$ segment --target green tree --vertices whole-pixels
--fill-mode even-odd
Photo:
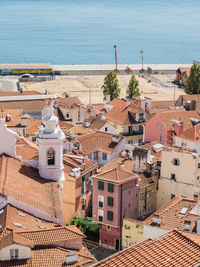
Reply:
[[[84,232],[89,231],[94,233],[98,233],[99,231],[99,226],[100,228],[99,224],[91,220],[93,219],[89,217],[75,217],[77,216],[73,217],[72,222],[71,220],[71,225],[76,225],[79,229],[80,227],[80,230]]]
[[[129,99],[132,99],[134,95],[135,96],[140,96],[141,94],[139,90],[139,82],[135,77],[133,74],[128,85],[128,87],[126,91],[127,96],[125,96]]]
[[[106,98],[107,97],[105,96],[110,95],[110,100],[112,100],[120,96],[120,94],[121,88],[120,90],[119,85],[116,73],[113,71],[109,71],[106,76],[104,80],[104,84],[102,86],[104,97],[105,100]]]
[[[200,65],[196,64],[193,64],[192,68],[191,66],[190,74],[187,80],[186,81],[185,92],[188,94],[200,94]]]

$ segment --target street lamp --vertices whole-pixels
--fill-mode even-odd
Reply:
[[[144,53],[142,49],[140,52],[141,53],[142,65],[142,72],[144,70],[143,65],[143,53]]]
[[[114,44],[115,54],[115,71],[118,71],[117,64],[117,49],[116,51],[117,46],[115,45]]]

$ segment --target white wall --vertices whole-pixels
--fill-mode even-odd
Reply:
[[[99,129],[100,132],[111,133],[112,134],[116,134],[116,128],[112,126],[108,123],[107,123]],[[105,131],[105,129],[107,126],[107,131]]]
[[[176,146],[183,147],[191,149],[195,149],[198,154],[199,156],[200,154],[200,142],[196,142],[188,141],[187,139],[183,139],[179,137],[175,137],[175,140],[174,141]]]
[[[19,251],[19,255],[18,259],[27,259],[31,257],[31,248],[29,247],[24,246],[17,244],[12,244],[12,245],[5,247],[0,250],[0,259],[1,261],[10,260],[10,249],[18,249]]]

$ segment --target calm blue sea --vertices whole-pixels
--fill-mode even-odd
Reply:
[[[113,45],[117,44],[118,56],[118,62],[126,64],[136,64],[141,62],[140,51],[142,48],[144,52],[144,63],[192,63],[193,59],[200,60],[200,0],[194,0],[106,0],[0,0],[0,63],[34,63],[39,62],[55,64],[105,64],[114,63],[114,52]]]

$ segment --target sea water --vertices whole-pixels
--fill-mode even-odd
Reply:
[[[192,63],[193,60],[200,60],[200,0],[142,0],[138,1],[134,0],[98,0],[0,0],[0,63],[40,63],[63,64],[107,64],[114,63],[114,50],[113,45],[117,46],[118,63],[131,64],[138,64],[142,61],[140,51],[143,50],[144,54],[144,63]]]

